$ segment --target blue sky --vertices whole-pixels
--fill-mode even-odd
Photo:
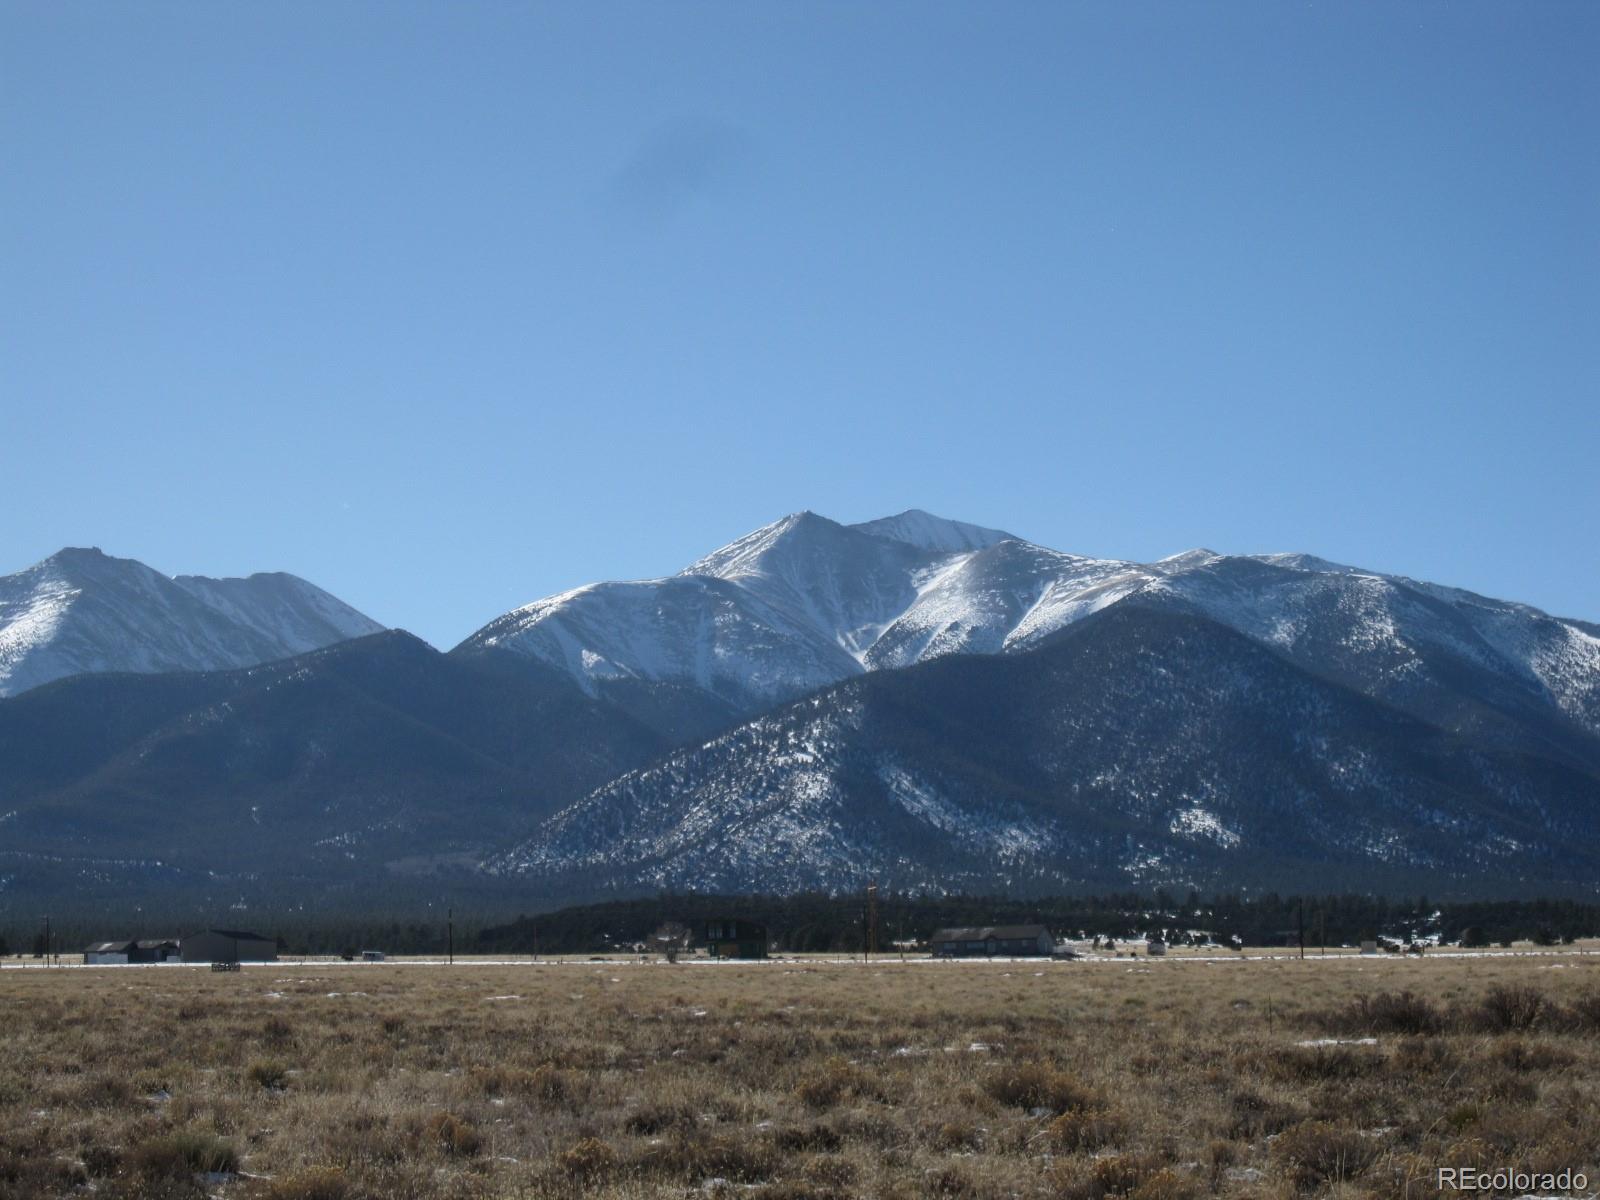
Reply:
[[[1294,549],[1461,585],[1600,621],[1600,6],[1588,3],[684,4],[65,4],[4,2],[0,40],[0,573],[72,544],[93,544],[177,574],[294,570],[380,618],[446,647],[504,609],[590,580],[667,573],[734,536],[800,507],[856,521],[914,506],[1004,528],[1066,551],[1146,560],[1200,545],[1238,553]]]

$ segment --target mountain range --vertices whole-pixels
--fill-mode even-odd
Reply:
[[[87,673],[201,671],[247,666],[292,656],[381,630],[381,625],[308,582],[286,573],[255,574],[247,578],[167,577],[137,561],[112,557],[95,548],[68,548],[31,567],[0,579],[0,698],[61,678]]]
[[[1296,554],[1237,556],[1196,550],[1151,563],[1085,558],[916,510],[854,526],[799,512],[719,548],[669,578],[589,585],[501,615],[446,654],[372,621],[294,576],[177,580],[95,551],[67,551],[0,582],[0,749],[0,904],[29,891],[337,896],[342,904],[435,876],[532,903],[671,887],[758,890],[855,887],[868,876],[905,889],[1030,891],[1155,884],[1513,894],[1597,890],[1600,849],[1600,628],[1510,602]]]

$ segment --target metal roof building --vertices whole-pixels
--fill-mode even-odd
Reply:
[[[936,931],[929,940],[935,957],[1049,957],[1054,949],[1054,939],[1045,926],[1036,924],[947,928]]]

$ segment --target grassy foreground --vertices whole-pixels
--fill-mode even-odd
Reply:
[[[615,1197],[719,1194],[759,1197],[1138,1197],[1439,1196],[1438,1165],[1586,1171],[1590,1194],[1600,1187],[1600,955],[1209,963],[1129,959],[1092,963],[647,965],[612,963],[522,966],[268,965],[226,975],[182,967],[0,972],[0,1196],[197,1197],[346,1200],[362,1197]]]

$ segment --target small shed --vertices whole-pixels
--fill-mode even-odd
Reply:
[[[386,957],[384,952],[380,950],[373,950],[369,949],[360,951],[360,957],[363,962],[384,962]]]
[[[978,927],[956,927],[937,930],[930,939],[933,955],[939,957],[1050,957],[1054,949],[1054,939],[1045,926],[1036,924]]]
[[[272,962],[277,960],[277,946],[274,940],[252,932],[214,929],[202,931],[182,938],[179,945],[181,961],[185,963],[246,962]]]
[[[739,959],[765,959],[768,955],[768,933],[765,925],[740,919],[719,919],[705,922],[705,941],[708,954],[714,958]]]

